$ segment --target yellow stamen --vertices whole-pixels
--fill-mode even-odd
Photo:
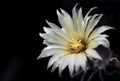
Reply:
[[[69,44],[69,51],[72,53],[77,53],[85,51],[86,47],[86,44],[84,40],[79,38],[75,38],[71,40]]]

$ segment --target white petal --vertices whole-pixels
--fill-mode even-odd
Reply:
[[[94,14],[88,23],[88,25],[85,32],[85,37],[88,38],[88,36],[89,36],[91,32],[97,24],[101,18],[102,16],[102,14],[95,14],[95,16]]]
[[[52,66],[53,63],[54,65],[54,61],[55,62],[60,59],[58,58],[62,56],[66,54],[64,53],[60,53],[62,54],[58,54],[50,58],[49,62],[48,63],[47,69]]]
[[[85,73],[86,71],[86,63],[87,59],[85,55],[86,54],[84,54],[81,59],[82,60],[81,65],[82,68]]]
[[[64,58],[62,57],[66,56],[67,53],[64,53],[60,56],[59,56],[58,60],[55,61],[52,67],[52,68],[51,72],[55,71],[56,68],[60,66],[59,65],[63,62],[59,60],[61,59],[59,58]]]
[[[89,41],[88,46],[88,48],[95,48],[99,45],[101,44],[102,45],[105,47],[109,48],[110,45],[108,39],[107,41],[107,37],[106,39],[105,37],[101,35],[102,36],[98,35],[100,36],[93,39],[94,40]]]
[[[43,38],[48,42],[55,44],[66,45],[67,43],[65,42],[68,42],[64,40],[58,36],[59,37],[55,36],[55,34],[50,35],[52,34],[46,34],[40,33],[39,35]]]
[[[61,28],[62,31],[66,33],[67,33],[64,28]]]
[[[103,37],[101,38],[105,38],[109,37],[109,36],[105,34],[99,35],[101,34],[96,34],[98,35],[90,36],[89,35],[88,42],[96,38]]]
[[[74,33],[73,23],[72,19],[68,13],[62,9],[61,10],[62,14],[57,10],[58,19],[61,25],[70,36],[73,37]]]
[[[76,54],[75,63],[75,71],[77,72],[80,68],[82,60],[81,61],[81,56],[77,55]]]
[[[68,58],[72,58],[69,60],[69,65],[68,65],[70,76],[71,78],[73,75],[74,69],[74,65],[75,55],[72,55]]]
[[[56,24],[50,22],[47,20],[46,19],[47,24],[52,28],[55,29],[60,30],[60,26],[59,28]]]
[[[77,13],[76,8],[77,5],[76,4],[72,11],[73,20],[75,28],[74,26],[75,33],[76,31],[77,33],[81,38],[83,36],[83,32],[82,29],[83,31],[82,24],[83,20],[81,8],[79,11],[79,14]],[[79,15],[79,16],[78,17],[78,15]]]
[[[64,69],[68,66],[70,58],[69,59],[69,55],[65,54],[67,55],[65,55],[61,58],[60,58],[59,62],[60,60],[61,62],[59,65],[59,74],[61,78],[61,74]]]
[[[109,47],[110,45],[109,40],[108,42],[107,38],[100,36],[102,37],[98,37],[94,39],[102,42],[101,44],[106,47]],[[105,46],[104,44],[105,42]]]
[[[52,71],[53,73],[58,66],[59,68],[59,63],[55,62],[52,67],[51,73]]]
[[[115,28],[108,26],[102,26],[97,28],[92,32],[91,36],[92,35],[95,35],[100,34],[106,31],[106,30],[113,29]]]
[[[57,61],[60,54],[58,55],[51,57],[48,63],[47,69],[51,67],[54,63],[56,61]]]
[[[62,46],[49,46],[45,48],[44,48],[41,53],[38,57],[37,59],[44,58],[42,57],[47,57],[52,55],[62,53],[60,52],[65,52],[64,47]]]
[[[97,53],[99,52],[97,52],[93,49],[89,49],[85,51],[87,52],[86,53],[89,58],[92,58],[102,60],[101,56]]]
[[[47,27],[43,27],[43,28],[46,33],[50,33],[52,29]]]
[[[96,9],[98,7],[94,7],[90,9],[87,13],[84,18],[84,30],[83,30],[85,33],[85,30],[88,24],[89,19],[90,20],[92,16],[89,16],[89,14],[90,14],[92,10]]]
[[[100,44],[107,48],[111,47],[110,46],[109,41],[107,39],[102,41],[101,40]]]
[[[93,40],[88,43],[88,47],[89,49],[98,47],[100,45],[98,41],[97,40]]]
[[[72,11],[72,15],[74,24],[75,26],[76,24],[75,29],[77,32],[77,27],[79,26],[78,15],[76,11],[76,6],[78,5],[75,5]]]
[[[81,53],[77,55],[76,54],[75,61],[75,71],[77,72],[80,68],[80,67],[84,70],[82,71],[86,71],[86,63],[87,59],[85,55],[85,53]]]
[[[88,16],[92,10],[96,9],[98,7],[94,7],[90,9],[87,13],[84,18],[84,22],[86,22],[86,21],[88,17]]]
[[[78,27],[78,32],[80,33],[79,35],[83,37],[84,36],[85,27],[84,27],[84,21],[83,21],[82,8],[79,9],[79,11],[78,11],[78,18],[79,18],[79,27]],[[81,33],[80,32],[81,32]]]
[[[79,22],[80,22],[80,26],[83,27],[84,23],[83,19],[82,8],[80,8],[78,12]]]
[[[86,28],[90,19],[92,18],[92,16],[88,16],[86,19],[86,21],[84,21],[84,28]]]
[[[61,65],[62,61],[60,61],[60,58],[62,58],[67,55],[65,53],[62,57],[61,55],[58,60],[53,64],[51,72],[56,71],[54,70],[58,67],[60,67],[60,63]],[[61,72],[59,69],[59,75],[61,76],[62,69]]]
[[[49,33],[44,34],[44,33],[39,33],[40,36],[48,42],[52,44],[59,44],[59,45],[67,46],[68,44],[69,39],[66,38],[65,39],[63,38],[64,36],[66,37],[64,34],[62,37],[57,34],[53,31]],[[67,39],[67,40],[66,40]]]
[[[62,38],[66,40],[69,40],[69,35],[67,35],[64,31],[63,33],[62,29],[59,29],[61,28],[57,26],[57,25],[46,20],[46,21],[51,28],[52,28],[55,33],[56,34]]]
[[[97,25],[101,18],[102,18],[103,14],[98,14],[100,15],[96,18],[95,19],[93,24],[93,28]]]

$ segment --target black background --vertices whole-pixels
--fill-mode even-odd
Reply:
[[[79,3],[79,6],[81,6],[83,10],[83,14],[85,15],[85,14],[90,8],[94,7],[98,7],[97,11],[96,9],[95,12],[96,13],[103,13],[104,15],[102,19],[99,24],[102,25],[107,25],[112,26],[117,29],[115,30],[110,30],[109,32],[105,32],[110,36],[109,40],[111,44],[111,47],[110,47],[117,57],[120,58],[119,56],[120,52],[120,35],[120,1],[118,0],[41,0],[35,4],[32,2],[16,2],[14,6],[14,11],[13,13],[15,17],[15,21],[14,24],[16,25],[15,32],[15,38],[14,43],[15,49],[14,47],[15,54],[9,54],[1,55],[0,59],[1,58],[2,59],[0,63],[1,63],[0,76],[0,81],[46,81],[70,81],[69,75],[68,74],[68,70],[66,70],[63,72],[63,76],[64,77],[60,78],[59,77],[57,70],[55,72],[51,73],[50,74],[50,70],[51,69],[47,70],[47,63],[49,59],[50,58],[39,59],[41,60],[36,60],[41,51],[41,50],[46,46],[42,44],[43,39],[39,37],[39,32],[43,32],[43,26],[47,26],[47,24],[45,22],[46,19],[53,22],[58,24],[56,12],[56,8],[57,9],[63,8],[64,9],[71,14],[71,11],[73,7],[76,3]],[[120,81],[115,78],[111,76],[112,77],[106,76],[108,77],[104,80],[107,81]]]

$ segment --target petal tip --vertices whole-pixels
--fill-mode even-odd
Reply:
[[[56,12],[59,18],[60,14],[61,15],[58,9],[57,8]]]
[[[43,55],[39,55],[36,59],[38,60],[44,57],[41,56]]]

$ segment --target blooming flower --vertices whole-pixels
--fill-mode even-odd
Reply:
[[[73,75],[74,71],[76,72],[80,69],[84,71],[86,71],[87,65],[86,67],[87,58],[92,59],[97,59],[102,61],[102,57],[100,55],[95,49],[96,48],[100,45],[102,45],[105,47],[109,48],[109,42],[106,37],[108,37],[108,35],[102,33],[107,30],[112,29],[112,27],[107,26],[103,26],[96,28],[95,27],[98,23],[100,20],[102,16],[102,14],[89,15],[92,10],[96,8],[95,7],[89,10],[85,16],[86,17],[83,17],[82,12],[82,8],[81,8],[78,10],[76,10],[76,6],[75,6],[72,11],[72,18],[65,10],[61,9],[60,8],[61,12],[60,12],[57,10],[58,19],[61,26],[62,27],[59,27],[55,24],[48,21],[46,21],[50,27],[44,27],[44,29],[45,33],[40,33],[40,36],[44,39],[43,43],[48,46],[44,48],[41,53],[38,59],[45,57],[52,56],[49,61],[48,64],[48,68],[52,66],[52,73],[57,67],[59,71],[60,76],[61,74],[61,73],[68,65],[69,72],[71,77]]]

